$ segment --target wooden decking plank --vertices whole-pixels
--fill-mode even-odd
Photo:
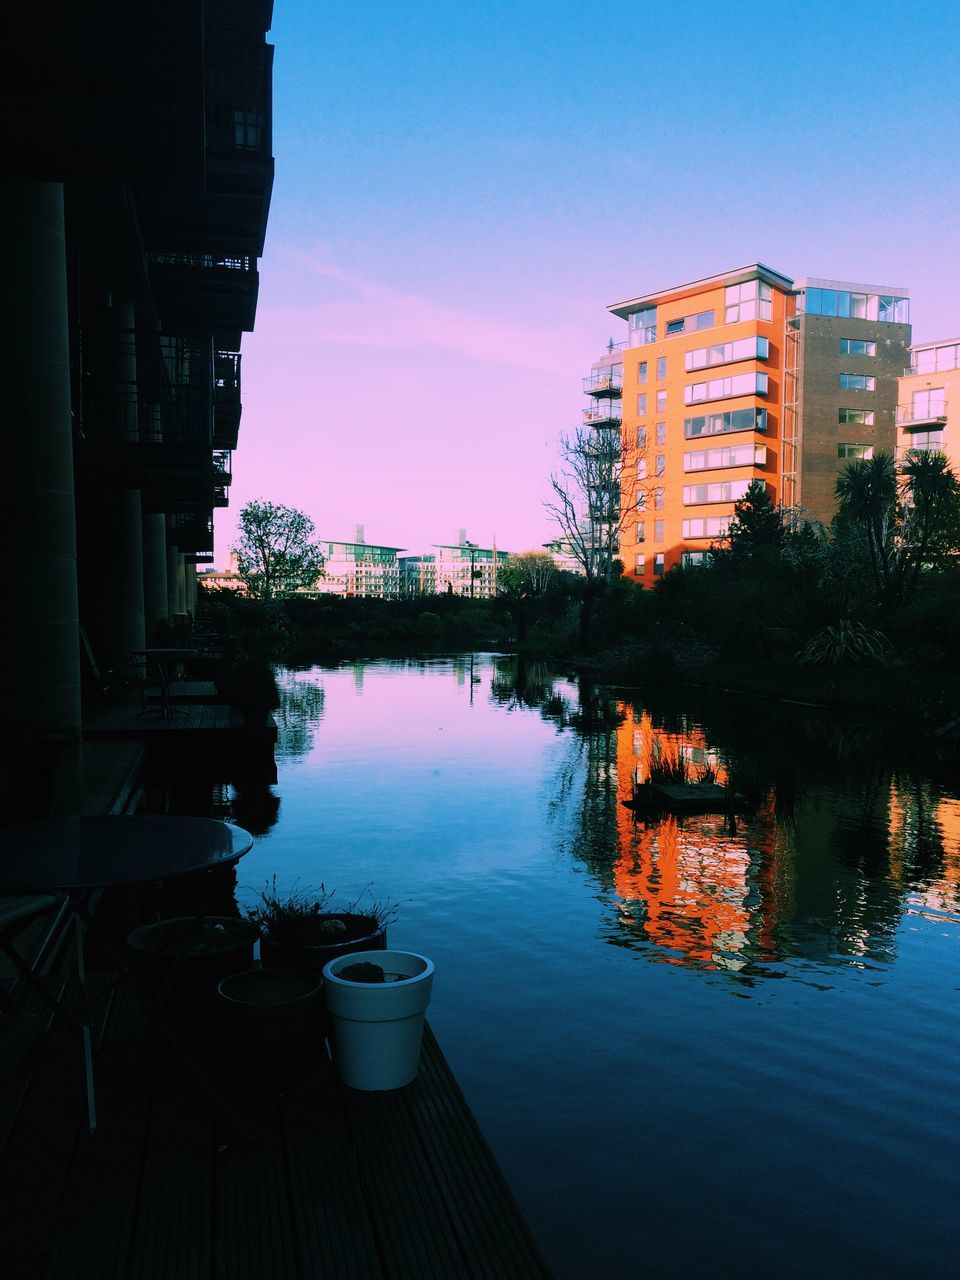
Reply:
[[[211,1275],[213,1246],[211,1231],[213,1118],[184,1104],[182,1100],[160,1094],[155,1097],[145,1142],[143,1177],[138,1224],[131,1254],[130,1274],[138,1280],[206,1280]]]
[[[215,1213],[216,1225],[214,1275],[225,1280],[285,1280],[300,1276],[294,1249],[294,1226],[291,1217],[276,1099],[266,1095],[248,1117],[217,1119],[217,1136]]]
[[[367,1188],[372,1217],[389,1274],[409,1280],[424,1280],[430,1276],[441,1278],[465,1275],[464,1259],[416,1135],[411,1129],[408,1114],[398,1102],[398,1092],[365,1094],[342,1088],[342,1097],[357,1150],[361,1175]]]
[[[144,1143],[150,1109],[150,1095],[140,1087],[130,1088],[130,1040],[143,1034],[143,1015],[131,1000],[111,999],[98,1041],[95,1065],[98,1125],[95,1135],[83,1128],[64,1195],[57,1233],[58,1252],[49,1270],[49,1280],[81,1280],[125,1280],[137,1217]],[[91,976],[91,982],[108,980],[106,974]]]
[[[495,1160],[429,1027],[426,1028],[420,1076],[406,1098],[415,1115],[415,1125],[429,1149],[432,1166],[441,1179],[441,1189],[448,1198],[448,1210],[473,1244],[473,1267],[478,1277],[547,1277],[549,1272]]]
[[[325,1280],[377,1280],[384,1275],[373,1239],[373,1232],[353,1145],[331,1075],[327,1073],[305,1106],[303,1098],[295,1095],[281,1099],[294,1219],[298,1230],[304,1276],[323,1276]]]

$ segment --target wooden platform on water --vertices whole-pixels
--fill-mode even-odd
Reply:
[[[192,1082],[147,1046],[140,1008],[126,996],[107,999],[97,1060],[98,1131],[91,1137],[85,1122],[79,1042],[63,1031],[35,1047],[0,1089],[0,1273],[9,1280],[288,1280],[384,1280],[388,1277],[412,1280],[547,1278],[547,1269],[429,1027],[418,1078],[410,1087],[388,1093],[364,1094],[343,1088],[324,1054],[278,1084],[251,1081],[229,1057],[213,1055],[230,1102],[222,1112],[199,1105]]]

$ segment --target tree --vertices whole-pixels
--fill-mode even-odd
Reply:
[[[585,640],[589,636],[595,599],[614,578],[624,512],[629,504],[622,492],[624,479],[624,456],[621,435],[617,429],[581,427],[560,436],[560,470],[549,477],[553,496],[545,502],[545,508],[560,530],[561,542],[584,573],[585,585],[581,615],[581,632]]]
[[[301,511],[261,500],[253,500],[240,510],[238,540],[233,548],[238,560],[238,571],[251,597],[266,600],[291,593],[299,587],[311,587],[322,576],[324,563],[319,547],[312,541],[314,526],[309,517]]]
[[[859,459],[847,465],[838,477],[835,487],[840,513],[861,529],[866,537],[871,570],[878,599],[890,597],[892,568],[891,564],[892,536],[898,493],[896,469],[892,456],[881,451],[868,459]]]
[[[897,606],[905,602],[914,591],[924,566],[960,549],[960,484],[950,468],[946,456],[938,451],[910,450],[898,474],[893,458],[881,452],[871,458],[849,464],[837,479],[836,488],[841,516],[860,528],[866,538],[877,600],[884,605]]]
[[[784,544],[786,530],[782,508],[775,505],[764,481],[755,478],[750,483],[743,497],[735,503],[734,514],[728,529],[729,548],[736,559],[750,559],[765,553],[779,553]]]
[[[510,556],[506,564],[499,569],[497,579],[497,596],[507,607],[517,626],[518,639],[524,640],[530,622],[545,598],[551,591],[558,577],[558,570],[553,557],[544,552],[531,551]]]

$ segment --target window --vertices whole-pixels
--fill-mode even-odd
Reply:
[[[665,438],[666,430],[664,422],[658,422],[656,425],[656,444],[661,445],[665,444]]]
[[[639,553],[636,557],[635,571],[636,575],[641,576],[645,573],[645,556]]]
[[[872,341],[850,339],[842,337],[839,341],[839,354],[862,355],[870,357],[876,357],[876,342]]]
[[[639,544],[645,542],[645,521],[639,521],[636,526],[636,542]]]
[[[920,421],[945,416],[945,388],[933,388],[913,392],[911,405],[912,421]]]
[[[660,544],[664,542],[665,528],[665,523],[663,519],[657,519],[655,522],[655,532],[654,539],[655,543]]]
[[[633,313],[629,316],[630,345],[634,347],[647,344],[656,341],[656,307],[644,309]]]
[[[637,410],[638,416],[645,416],[647,411],[647,393],[639,393],[637,399]]]
[[[932,431],[915,431],[910,433],[908,449],[922,451],[930,450],[935,451],[942,451],[943,445],[943,430],[934,430]]]
[[[806,289],[798,299],[798,312],[829,317],[859,318],[909,324],[909,302],[907,298],[812,287]]]
[[[722,537],[726,535],[731,517],[725,516],[721,517],[705,517],[682,520],[682,537],[686,539]]]
[[[647,477],[647,462],[646,458],[639,458],[637,464],[637,478],[644,481]]]
[[[645,449],[647,444],[647,431],[645,426],[639,426],[637,430],[637,448],[641,450]]]
[[[665,412],[667,407],[667,394],[666,390],[657,390],[656,407],[658,413]]]
[[[712,327],[715,323],[715,312],[710,310],[673,319],[666,323],[664,330],[664,337],[674,336],[683,333]]]
[[[849,443],[838,443],[838,459],[848,460],[865,459],[872,459],[874,451],[872,445]]]
[[[667,375],[667,357],[659,357],[657,361],[657,379],[661,381],[665,379]]]
[[[662,576],[664,573],[664,553],[656,553],[654,557],[654,569],[653,567],[654,576]]]
[[[740,395],[766,395],[768,388],[768,374],[760,372],[747,372],[699,383],[687,384],[684,389],[685,404],[691,404]]]
[[[638,380],[639,384],[644,384],[647,382],[648,372],[648,362],[642,360],[638,367]]]
[[[930,372],[950,370],[960,367],[960,344],[947,344],[919,351],[914,349],[912,353],[912,363],[908,372]]]
[[[655,509],[660,510],[664,508],[665,502],[665,490],[659,487],[655,489]]]
[[[873,410],[867,410],[840,407],[838,419],[840,424],[851,424],[874,425],[875,419],[875,414]]]
[[[681,563],[684,568],[694,568],[701,567],[706,563],[707,553],[703,551],[683,551],[681,559]]]
[[[847,389],[866,390],[871,391],[875,390],[876,379],[874,375],[869,375],[846,373],[839,374],[839,385],[841,389]]]
[[[705,435],[712,435],[745,430],[767,431],[767,410],[749,408],[684,419],[684,436],[689,439]]]
[[[656,457],[656,476],[662,476],[665,474],[665,455],[659,454]]]
[[[684,486],[682,498],[684,505],[699,505],[708,503],[737,501],[744,496],[748,487],[751,482],[747,479],[733,481],[728,481]]]
[[[772,288],[768,283],[755,279],[737,285],[729,286],[725,289],[725,306],[724,323],[732,323],[753,319],[768,320],[772,319]]]
[[[686,353],[684,359],[685,370],[690,371],[742,360],[755,359],[766,360],[769,356],[769,339],[752,336],[735,341],[692,350]]]
[[[723,467],[752,466],[764,466],[766,461],[766,449],[764,445],[756,445],[751,442],[746,444],[687,452],[683,456],[683,468],[685,472],[698,471]]]
[[[642,511],[646,509],[646,499],[647,495],[644,491],[640,491],[637,496],[636,505],[637,510]]]

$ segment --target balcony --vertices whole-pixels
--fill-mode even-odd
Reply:
[[[597,371],[589,376],[582,379],[583,390],[586,394],[598,398],[603,397],[614,398],[622,396],[623,382],[622,367],[616,374],[608,370]]]
[[[897,406],[896,415],[897,426],[906,429],[931,425],[941,425],[946,424],[948,403],[944,400],[938,398],[929,400],[926,404],[916,402]]]
[[[181,552],[213,552],[213,519],[209,502],[205,511],[178,512],[167,515],[167,545],[175,545]]]
[[[259,282],[256,259],[245,253],[234,255],[202,252],[154,251],[146,255],[158,312],[165,325],[172,329],[198,329],[232,334],[253,329]]]
[[[583,409],[583,425],[595,428],[620,428],[622,421],[622,406],[611,401],[604,404],[599,403],[594,407]]]
[[[219,449],[232,449],[236,447],[241,413],[241,357],[238,352],[216,351],[214,355],[213,406],[214,419],[212,444]]]

